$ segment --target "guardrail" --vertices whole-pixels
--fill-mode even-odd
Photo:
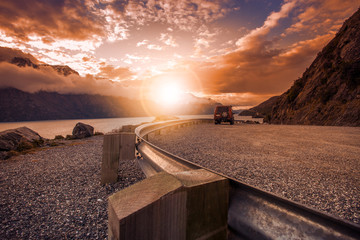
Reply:
[[[180,120],[157,123],[143,125],[135,129],[136,141],[136,147],[140,166],[148,178],[144,181],[132,186],[124,192],[122,191],[109,198],[109,235],[111,239],[130,239],[137,232],[136,238],[157,239],[217,239],[354,239],[360,239],[360,226],[264,191],[195,164],[174,155],[150,143],[148,139],[150,134],[158,134],[168,128],[175,128],[192,124],[196,124],[214,121],[201,119]],[[147,200],[134,207],[120,209],[118,206],[122,200],[133,201],[137,198],[132,196],[130,200],[125,196],[134,195],[148,199]],[[152,197],[148,198],[148,193],[155,191],[155,196],[151,193]],[[138,222],[149,224],[145,227]],[[153,224],[154,220],[158,224]]]

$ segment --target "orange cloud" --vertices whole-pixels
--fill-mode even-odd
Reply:
[[[309,1],[301,0],[302,7],[300,8],[299,12],[294,18],[294,23],[288,28],[286,30],[284,35],[293,33],[302,34],[306,33],[315,34],[330,30],[335,30],[336,32],[342,24],[345,18],[349,17],[353,13],[356,11],[360,4],[360,0],[311,0]]]
[[[45,37],[43,41],[49,42],[53,42],[54,38],[82,40],[91,39],[93,35],[104,35],[102,20],[99,16],[95,14],[91,6],[84,4],[80,1],[58,0],[46,0],[48,1],[36,0],[29,1],[27,0],[18,0],[14,1],[0,1],[0,29],[4,31],[9,35],[25,41],[32,35],[43,37]]]
[[[70,74],[62,75],[62,71],[58,71],[51,67],[42,65],[32,55],[23,53],[22,51],[13,49],[0,47],[0,88],[8,87],[12,87],[29,92],[34,92],[42,90],[47,91],[53,91],[61,93],[83,93],[107,95],[131,97],[139,96],[139,90],[141,85],[141,81],[127,81],[133,74],[128,68],[116,68],[105,64],[100,69],[101,71],[97,77],[104,77],[99,79],[89,75],[82,77],[76,74]],[[14,57],[18,57],[22,58],[25,66],[21,67],[11,63],[14,59]],[[120,82],[109,81],[109,78],[124,81]],[[38,63],[35,66],[30,63]],[[26,62],[30,60],[32,62]]]
[[[302,72],[308,67],[316,55],[334,35],[332,34],[326,34],[305,41],[301,41],[293,45],[288,49],[281,49],[271,48],[272,42],[263,40],[259,40],[248,45],[247,50],[238,50],[220,57],[214,58],[212,62],[195,63],[193,62],[187,64],[192,65],[192,69],[197,75],[200,80],[201,78],[204,93],[209,94],[236,93],[242,93],[263,94],[267,95],[272,94],[276,95],[287,89],[297,77],[301,76]]]
[[[221,5],[229,1],[227,0],[216,0],[212,1],[194,0],[180,0],[176,1],[162,0],[150,1],[145,2],[139,1],[115,1],[110,4],[110,8],[114,11],[124,16],[128,17],[130,21],[140,25],[144,25],[149,22],[158,22],[170,24],[182,30],[190,31],[198,27],[197,25],[202,22],[211,22],[224,16],[229,10],[225,8]]]
[[[97,74],[96,77],[101,78],[109,79],[114,80],[118,80],[118,81],[122,80],[126,80],[132,77],[133,75],[133,73],[127,68],[118,67],[117,69],[116,67],[109,65],[104,66],[100,67],[100,73]]]

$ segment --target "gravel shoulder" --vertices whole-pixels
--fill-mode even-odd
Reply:
[[[152,143],[174,154],[213,170],[217,171],[251,185],[344,219],[360,224],[360,128],[346,127],[300,126],[278,125],[224,125],[200,124],[178,129],[150,138]]]
[[[134,160],[120,163],[119,182],[100,186],[100,177],[103,136],[97,136],[82,140],[66,141],[67,145],[41,149],[32,154],[21,155],[4,161],[0,161],[0,239],[107,239],[107,199],[111,194],[145,178],[143,173]]]

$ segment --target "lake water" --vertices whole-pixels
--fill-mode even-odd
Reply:
[[[56,135],[60,135],[65,136],[72,133],[72,131],[77,122],[81,122],[93,126],[95,131],[106,133],[110,132],[114,129],[118,129],[125,125],[131,125],[138,124],[146,122],[150,122],[154,120],[154,117],[137,117],[133,118],[114,118],[92,119],[83,119],[61,120],[34,121],[18,122],[12,122],[0,123],[0,132],[8,129],[12,129],[25,126],[39,133],[43,137],[53,139]],[[208,118],[212,119],[214,115],[186,115],[182,116],[177,116],[182,119],[203,118]],[[254,120],[258,121],[260,119],[253,119],[247,116],[235,116],[235,119],[240,120]]]

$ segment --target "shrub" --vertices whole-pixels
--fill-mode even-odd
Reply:
[[[16,151],[21,152],[27,150],[28,150],[34,147],[30,142],[26,141],[21,141],[18,146],[17,145]]]
[[[55,142],[50,142],[49,145],[51,147],[59,146],[59,143]]]
[[[44,144],[44,140],[42,139],[38,139],[40,140],[34,140],[32,141],[33,147],[39,147],[43,145]]]
[[[62,140],[65,138],[61,135],[56,135],[54,139],[57,140]]]
[[[105,134],[101,132],[97,132],[97,130],[94,134],[95,136],[98,135],[103,135]]]
[[[66,140],[72,140],[76,138],[72,135],[66,135],[66,139],[65,137]]]

